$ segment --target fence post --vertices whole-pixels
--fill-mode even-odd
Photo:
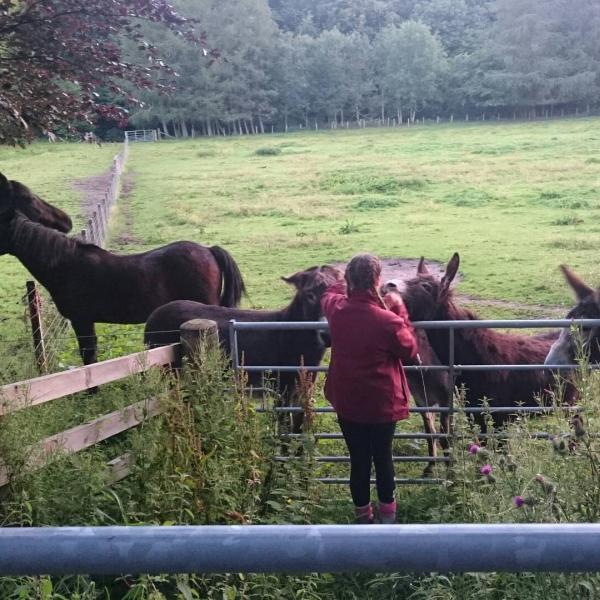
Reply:
[[[180,338],[183,355],[194,363],[201,364],[204,355],[206,351],[218,346],[219,342],[218,326],[216,322],[208,319],[194,319],[183,323],[180,327]]]
[[[34,350],[38,371],[41,373],[47,373],[48,369],[48,364],[43,331],[43,325],[41,315],[41,306],[39,294],[34,281],[28,280],[26,283],[28,307],[34,346]]]

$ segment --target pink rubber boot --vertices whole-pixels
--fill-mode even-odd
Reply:
[[[368,503],[367,505],[360,507],[356,506],[354,507],[355,517],[355,522],[358,524],[373,524],[373,511],[372,504]]]
[[[379,512],[381,524],[396,524],[396,510],[397,508],[396,501],[391,501],[393,502],[387,503],[379,502]]]

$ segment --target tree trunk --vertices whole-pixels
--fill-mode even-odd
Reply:
[[[211,137],[213,136],[212,126],[211,125],[211,121],[209,117],[206,122],[206,131],[208,136]]]
[[[258,119],[260,131],[263,135],[265,133],[264,124],[261,116],[259,114]]]
[[[381,94],[381,120],[383,120],[385,116],[385,104],[383,92]]]
[[[182,137],[187,138],[189,137],[189,134],[187,126],[185,120],[181,119],[180,123],[182,135]]]
[[[163,117],[162,119],[161,117],[161,124],[163,133],[168,136],[169,134],[167,124]]]

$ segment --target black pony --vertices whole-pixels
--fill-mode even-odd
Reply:
[[[208,319],[217,322],[221,342],[227,354],[231,354],[228,328],[230,320],[249,322],[273,321],[277,322],[300,321],[318,321],[322,316],[320,304],[321,297],[328,286],[341,279],[342,275],[336,268],[327,265],[320,267],[313,267],[282,279],[296,288],[296,293],[289,305],[279,310],[255,310],[218,307],[185,300],[171,302],[155,310],[148,319],[145,329],[145,342],[151,347],[179,342],[179,328],[184,322],[194,319]],[[321,334],[313,330],[259,330],[238,331],[238,362],[246,366],[270,365],[275,366],[318,366],[323,358],[326,342]],[[280,395],[282,404],[293,404],[298,388],[298,377],[296,372],[281,372],[276,379],[276,390]],[[261,386],[261,374],[252,372],[248,374],[250,385]],[[302,419],[294,419],[296,432]]]
[[[80,351],[84,364],[96,363],[97,353],[96,322],[129,324],[145,322],[152,311],[165,303],[178,299],[187,299],[228,306],[236,306],[245,290],[243,280],[234,259],[219,246],[208,247],[187,241],[176,242],[144,253],[131,255],[116,255],[94,245],[67,236],[45,226],[54,227],[60,231],[69,231],[70,219],[59,219],[56,213],[64,214],[35,196],[24,185],[0,177],[0,254],[13,254],[50,293],[60,313],[70,321],[78,338]]]

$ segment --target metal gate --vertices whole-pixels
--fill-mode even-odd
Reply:
[[[448,406],[423,407],[413,406],[409,408],[409,413],[450,413],[450,431],[452,431],[452,419],[457,410],[454,403],[455,383],[458,372],[475,371],[540,371],[569,371],[578,369],[581,365],[545,365],[541,364],[521,365],[467,365],[455,364],[454,351],[454,338],[456,329],[508,328],[513,329],[524,329],[586,327],[600,327],[600,319],[557,319],[553,320],[479,320],[414,322],[413,327],[423,329],[447,329],[449,333],[449,364],[430,366],[424,365],[403,367],[408,371],[447,371],[450,378]],[[328,330],[328,325],[325,321],[311,322],[240,322],[231,319],[229,327],[230,347],[235,371],[258,372],[328,372],[328,367],[306,367],[299,365],[258,365],[248,366],[240,364],[237,332],[247,330]],[[536,406],[513,406],[499,407],[465,406],[458,410],[467,414],[497,413],[512,414],[548,414],[554,411],[556,407]],[[428,456],[417,455],[415,456],[394,456],[394,463],[434,462],[448,463],[451,459],[447,456],[433,458]],[[453,440],[452,434],[430,434],[413,432],[397,433],[394,439],[448,439],[450,444]],[[418,478],[396,478],[397,484],[444,484],[445,480],[437,478],[422,477]],[[316,456],[315,461],[322,463],[349,463],[349,456]],[[315,478],[319,482],[327,484],[348,484],[349,478]],[[323,439],[342,439],[342,433],[317,433],[313,434],[316,440]],[[303,407],[286,407],[280,406],[273,409],[277,412],[293,413],[303,412]],[[334,413],[331,407],[320,407],[312,409],[317,414]],[[575,406],[557,407],[558,409],[577,412],[582,409]],[[535,438],[548,439],[549,433],[538,432]],[[285,437],[300,437],[303,435],[286,433]],[[281,460],[293,460],[293,457],[277,457]],[[267,412],[265,408],[257,410]]]

